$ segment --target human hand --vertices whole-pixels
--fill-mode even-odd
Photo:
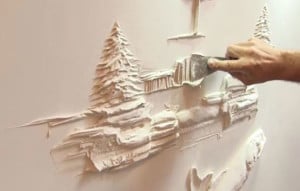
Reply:
[[[247,85],[265,82],[271,80],[281,79],[285,68],[284,60],[282,55],[282,51],[273,47],[261,40],[253,38],[246,42],[230,45],[227,49],[226,57],[229,60],[222,60],[210,59],[208,64],[211,69],[215,70],[219,70],[228,72],[235,77]]]

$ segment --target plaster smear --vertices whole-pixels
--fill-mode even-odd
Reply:
[[[243,147],[241,148],[236,157],[233,158],[229,163],[227,169],[222,171],[216,176],[214,176],[214,172],[210,172],[206,174],[201,178],[198,174],[197,168],[193,167],[190,171],[188,175],[188,191],[237,191],[241,190],[241,189],[248,178],[250,172],[262,153],[266,139],[264,133],[262,129],[258,129],[253,135],[251,135]]]
[[[91,106],[84,111],[73,115],[36,120],[23,126],[46,124],[50,127],[73,122],[77,120],[86,120],[86,124],[72,130],[62,141],[51,150],[66,150],[64,161],[84,158],[92,164],[92,169],[89,165],[84,171],[103,171],[124,168],[144,159],[163,150],[177,145],[180,139],[186,135],[195,133],[195,137],[181,145],[184,148],[197,144],[202,140],[214,136],[221,135],[224,130],[234,123],[246,118],[252,117],[256,114],[257,98],[257,93],[254,87],[247,87],[230,76],[226,77],[219,91],[204,97],[203,102],[199,101],[189,108],[169,107],[155,114],[151,113],[150,108],[151,104],[147,102],[147,94],[159,91],[166,91],[174,87],[179,88],[186,84],[192,87],[199,87],[202,79],[194,81],[191,76],[190,56],[176,62],[174,69],[156,72],[144,72],[141,77],[140,64],[128,48],[129,44],[119,25],[115,23],[108,38],[105,42],[100,63],[96,66],[96,74],[90,97]],[[225,125],[213,125],[219,123]]]
[[[176,60],[176,63],[172,69],[168,69],[160,71],[145,72],[142,76],[142,80],[144,81],[144,89],[145,93],[149,94],[152,93],[173,88],[178,88],[183,86],[184,85],[188,85],[194,87],[200,86],[204,78],[200,79],[193,79],[193,72],[192,70],[193,68],[191,60],[191,56],[185,58]]]

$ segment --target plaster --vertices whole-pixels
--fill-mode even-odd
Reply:
[[[264,2],[260,1],[211,1],[202,4],[201,25],[203,31],[210,38],[192,41],[180,41],[180,43],[165,42],[166,37],[181,31],[189,32],[186,22],[190,8],[181,1],[134,1],[130,3],[117,1],[92,1],[86,2],[72,1],[41,3],[35,0],[30,3],[14,5],[10,0],[2,7],[2,31],[6,38],[2,40],[1,46],[5,54],[1,55],[2,70],[2,109],[1,132],[2,174],[1,190],[44,190],[142,190],[184,190],[183,184],[190,165],[197,166],[201,178],[208,167],[221,165],[220,161],[226,161],[234,152],[244,134],[253,128],[247,123],[238,124],[219,140],[211,139],[202,141],[196,146],[173,155],[173,148],[131,168],[113,173],[88,175],[84,183],[79,185],[78,177],[58,172],[50,158],[48,151],[53,144],[60,141],[72,127],[82,127],[81,123],[68,124],[52,130],[51,139],[44,140],[45,126],[13,130],[6,130],[5,127],[14,126],[41,116],[52,116],[80,111],[88,106],[88,96],[95,67],[98,60],[101,44],[114,20],[119,19],[133,46],[132,50],[138,58],[142,60],[143,67],[152,67],[158,69],[171,67],[177,58],[199,50],[207,55],[222,55],[227,45],[232,42],[242,41],[249,38],[254,23]],[[297,155],[297,105],[299,105],[297,85],[283,82],[273,82],[257,86],[259,93],[259,112],[255,124],[264,124],[268,138],[268,143],[258,165],[250,175],[245,190],[285,190],[287,184],[296,189],[300,188],[297,181],[297,157],[289,157]],[[270,3],[270,11],[273,42],[276,46],[297,49],[297,24],[299,1]],[[168,94],[181,94],[181,88],[146,96],[146,100],[159,106],[168,104],[167,99],[175,99]],[[219,79],[224,74],[215,74],[201,84],[204,90],[216,88]],[[219,148],[218,152],[203,152],[203,147],[213,150]],[[289,170],[289,175],[281,176],[284,170]],[[282,29],[294,28],[285,32],[282,38]],[[281,119],[287,114],[288,121]],[[272,168],[278,163],[282,164],[276,168]],[[231,30],[233,24],[237,30]],[[225,153],[225,148],[232,152]],[[147,171],[147,176],[140,175]],[[288,100],[280,99],[287,96]],[[219,170],[212,169],[216,174]],[[283,106],[278,111],[278,105]],[[225,143],[226,138],[231,140]],[[223,22],[218,22],[221,17]]]
[[[192,88],[187,90],[188,95],[193,95],[192,90],[201,86],[202,79],[193,81],[191,61],[190,56],[176,62],[174,69],[155,72],[146,72],[141,76],[140,67],[137,60],[128,48],[129,44],[118,23],[115,23],[104,45],[100,62],[96,67],[94,82],[90,98],[91,106],[81,113],[64,117],[56,117],[37,120],[27,124],[24,126],[46,123],[50,126],[55,126],[70,123],[76,120],[86,120],[86,125],[74,129],[58,144],[52,149],[52,154],[55,158],[55,151],[66,149],[64,161],[82,158],[91,162],[93,168],[89,166],[82,171],[99,171],[119,169],[132,165],[170,147],[174,147],[184,135],[197,132],[197,136],[190,142],[186,142],[178,147],[184,149],[189,148],[198,144],[203,140],[214,136],[221,137],[223,131],[236,122],[246,118],[251,118],[255,116],[258,96],[254,87],[247,87],[239,81],[229,76],[225,77],[219,91],[203,98],[204,103],[200,101],[191,107],[185,108],[179,105],[175,107],[169,107],[155,114],[151,113],[151,103],[147,102],[147,94],[159,91],[167,91],[171,88],[180,88],[186,85]],[[66,150],[73,148],[72,153]]]
[[[96,67],[95,77],[90,98],[91,106],[84,111],[73,115],[36,120],[22,126],[27,126],[47,123],[51,127],[65,124],[80,120],[87,121],[86,125],[72,130],[60,143],[53,147],[51,153],[55,156],[55,151],[73,148],[73,152],[65,152],[64,161],[83,159],[90,162],[82,171],[94,171],[101,172],[109,170],[118,170],[132,165],[166,149],[177,146],[183,150],[195,146],[205,139],[215,136],[221,138],[224,131],[234,124],[246,119],[251,119],[256,116],[258,95],[255,86],[246,86],[241,82],[229,75],[224,78],[219,90],[199,98],[199,102],[190,107],[185,108],[180,104],[168,107],[154,114],[151,111],[151,104],[147,100],[147,95],[182,87],[201,88],[201,82],[205,79],[192,79],[193,68],[190,56],[177,60],[173,68],[159,71],[141,71],[138,61],[129,49],[129,43],[122,31],[119,24],[115,22],[109,36],[105,41],[100,62]],[[249,145],[253,144],[247,154],[253,158],[246,159],[246,172],[243,167],[238,169],[242,174],[242,179],[234,183],[234,189],[238,191],[246,180],[253,164],[260,156],[264,142],[263,133],[258,133],[258,139],[252,138]],[[190,190],[208,190],[219,186],[222,177],[228,174],[226,169],[214,178],[214,173],[209,173],[201,178],[193,167],[190,173]],[[197,135],[192,140],[179,143],[187,135],[197,132]],[[187,95],[193,94],[188,90]],[[264,8],[263,15],[265,15],[266,8]],[[262,30],[261,26],[257,31]],[[257,148],[254,146],[262,146]]]
[[[175,40],[188,39],[192,39],[203,38],[206,36],[198,32],[199,16],[199,12],[200,4],[201,0],[192,0],[192,30],[193,32],[189,34],[184,34],[178,35],[171,37],[168,38],[168,40]]]
[[[249,175],[253,167],[262,154],[263,150],[266,140],[266,138],[262,129],[258,129],[249,137],[236,155],[231,160],[227,165],[227,168],[216,175],[214,172],[210,172],[206,173],[202,176],[199,175],[199,170],[195,167],[191,168],[190,172],[188,173],[187,184],[187,191],[216,191],[220,190],[233,191],[237,191],[241,190]]]
[[[262,12],[257,22],[254,34],[254,37],[262,40],[266,42],[266,43],[270,43],[271,39],[270,38],[269,18],[268,10],[268,6],[266,4],[263,8]]]

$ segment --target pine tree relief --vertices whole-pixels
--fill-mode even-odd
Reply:
[[[268,10],[266,5],[265,5],[262,11],[262,13],[257,22],[254,34],[254,37],[262,40],[266,42],[266,43],[270,43],[270,33],[268,17]]]
[[[90,97],[91,101],[91,106],[87,113],[87,119],[92,121],[91,126],[72,132],[56,149],[66,148],[70,145],[79,149],[79,150],[73,153],[69,153],[65,159],[71,159],[85,157],[90,161],[94,169],[100,171],[107,169],[125,167],[130,161],[142,159],[147,157],[150,147],[144,148],[134,152],[127,148],[140,146],[149,142],[149,138],[144,134],[132,134],[132,132],[141,132],[149,130],[149,125],[151,120],[149,116],[149,110],[143,96],[144,92],[138,85],[142,83],[139,72],[139,66],[137,60],[128,48],[129,44],[126,38],[122,32],[118,23],[115,23],[108,38],[105,41],[100,62],[96,67],[96,76],[94,79],[94,83]]]
[[[100,63],[96,66],[96,76],[94,80],[94,84],[91,96],[92,110],[103,111],[109,109],[109,111],[105,112],[105,116],[99,119],[97,125],[108,125],[110,126],[132,128],[138,125],[147,119],[146,115],[142,115],[145,111],[146,103],[143,97],[143,90],[137,85],[142,83],[139,73],[139,65],[137,60],[128,48],[129,44],[127,40],[122,32],[118,23],[115,23],[112,29],[109,37],[105,42],[104,49],[103,49]],[[135,111],[139,112],[140,116],[139,117]]]
[[[104,48],[102,52],[101,62],[97,65],[96,70],[96,76],[95,81],[90,98],[92,103],[92,107],[98,107],[102,106],[105,107],[111,104],[118,104],[130,100],[134,97],[143,93],[142,89],[136,85],[142,82],[139,78],[139,66],[136,62],[137,60],[126,46],[130,45],[120,29],[119,25],[115,23],[109,37],[105,42]]]

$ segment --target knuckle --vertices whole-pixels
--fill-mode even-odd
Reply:
[[[249,48],[248,51],[249,56],[253,56],[256,55],[256,51],[255,46],[254,48],[253,46]]]
[[[227,47],[227,53],[229,53],[233,51],[234,49],[234,45],[231,45]]]
[[[250,47],[255,46],[255,42],[252,40],[248,42],[250,46]]]
[[[235,45],[231,45],[227,48],[226,57],[228,58],[232,58],[236,57],[236,51],[237,53],[236,46]]]

